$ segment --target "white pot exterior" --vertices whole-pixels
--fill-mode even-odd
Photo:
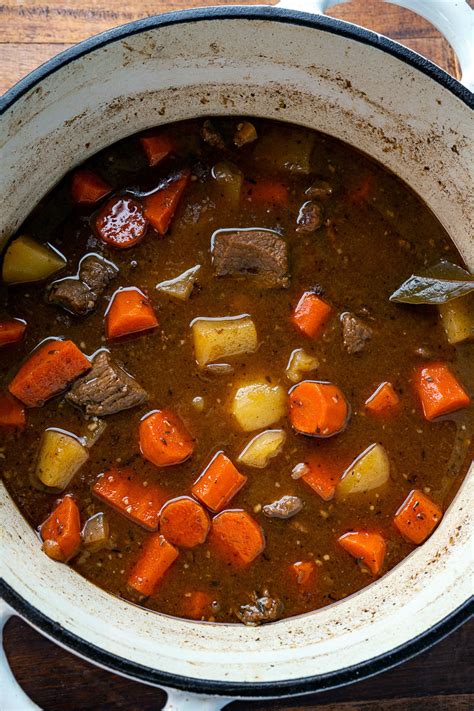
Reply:
[[[1,121],[0,229],[6,240],[45,193],[71,168],[103,147],[147,127],[196,116],[244,114],[269,117],[307,126],[336,136],[374,157],[404,179],[428,204],[450,234],[470,268],[474,269],[472,208],[465,197],[472,191],[472,112],[462,99],[460,86],[454,91],[393,54],[331,30],[337,24],[322,20],[311,26],[309,16],[264,10],[195,12],[154,19],[144,23],[144,28],[126,37],[121,29],[115,39],[87,52],[54,71],[24,93],[5,111]],[[205,680],[198,688],[228,693],[267,694],[309,690],[302,678],[315,678],[312,689],[332,678],[343,680],[344,670],[380,657],[426,634],[464,605],[472,593],[472,564],[474,467],[434,535],[390,573],[352,597],[317,612],[258,628],[183,621],[147,611],[105,594],[67,567],[60,568],[41,552],[36,535],[25,522],[3,488],[0,510],[4,580],[25,602],[64,630],[61,641],[81,651],[88,656],[91,644],[106,654],[90,654],[95,660],[139,678],[182,686]],[[44,629],[52,629],[33,615],[31,619]]]

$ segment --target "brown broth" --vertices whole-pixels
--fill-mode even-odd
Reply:
[[[236,622],[234,610],[249,601],[249,594],[267,589],[284,602],[284,617],[314,610],[353,593],[370,583],[373,577],[337,544],[337,537],[354,526],[378,530],[387,538],[387,552],[382,573],[396,566],[415,546],[403,540],[393,525],[393,515],[413,487],[423,490],[445,511],[462,480],[472,455],[473,407],[433,422],[425,421],[410,381],[414,367],[423,362],[415,351],[422,346],[448,364],[468,390],[473,390],[472,345],[449,346],[435,307],[412,307],[391,303],[387,297],[413,272],[442,258],[461,262],[446,232],[421,200],[392,174],[352,148],[326,136],[316,133],[310,175],[279,176],[290,188],[290,202],[285,208],[257,209],[246,203],[230,210],[211,177],[190,182],[166,237],[160,237],[150,229],[142,242],[129,250],[115,250],[95,237],[88,221],[94,210],[74,207],[70,195],[68,175],[40,204],[19,231],[55,245],[69,259],[66,274],[73,274],[83,253],[99,251],[121,269],[93,314],[81,319],[68,315],[62,308],[44,303],[44,283],[0,288],[0,320],[19,316],[29,323],[23,343],[0,349],[0,385],[5,388],[20,363],[41,340],[51,335],[71,338],[88,356],[105,345],[103,318],[111,294],[120,286],[137,286],[148,295],[161,321],[157,331],[106,346],[149,393],[147,405],[107,417],[106,433],[90,451],[90,458],[67,489],[80,505],[82,522],[98,511],[106,511],[113,543],[110,548],[93,553],[82,552],[70,562],[77,571],[102,588],[154,610],[180,616],[186,591],[208,590],[221,607],[212,616],[219,622]],[[242,433],[227,408],[236,383],[263,377],[288,389],[285,370],[291,350],[302,347],[321,361],[315,377],[337,383],[350,401],[353,415],[345,432],[323,441],[294,434],[286,418],[276,425],[288,431],[283,451],[262,470],[238,465],[249,481],[231,502],[231,508],[244,508],[265,530],[266,551],[243,571],[222,563],[207,543],[190,550],[183,550],[154,595],[141,601],[127,588],[127,577],[148,533],[92,496],[91,487],[98,474],[112,467],[128,465],[152,483],[156,481],[173,496],[186,494],[214,453],[222,448],[233,462],[255,433]],[[41,408],[27,410],[28,425],[22,434],[2,434],[1,467],[4,480],[20,510],[35,529],[43,522],[59,496],[35,489],[31,479],[41,434],[49,426],[83,434],[86,425],[83,414],[58,396]],[[258,291],[246,280],[214,278],[209,249],[212,232],[222,227],[261,227],[280,230],[288,241],[291,257],[291,284],[289,289]],[[96,155],[86,164],[119,190],[147,191],[177,165],[214,165],[223,154],[200,141],[198,121],[169,126],[180,155],[148,169],[136,136],[125,140]],[[383,444],[391,460],[391,481],[381,490],[326,503],[302,481],[290,478],[293,467],[318,450],[340,462],[341,470],[374,441]],[[196,367],[189,323],[198,316],[225,316],[250,313],[256,325],[260,343],[257,353],[229,358],[235,373],[221,376],[205,374]],[[198,442],[193,457],[185,463],[160,470],[139,456],[138,423],[145,413],[158,407],[174,409],[186,423]],[[335,311],[322,337],[312,341],[298,334],[288,318],[302,291],[319,284]],[[330,181],[335,193],[324,203],[326,224],[311,236],[295,232],[295,221],[307,187],[315,177]],[[375,332],[372,341],[360,355],[349,355],[343,348],[338,314],[347,310],[362,313]],[[403,403],[398,415],[384,420],[367,416],[365,401],[382,381],[392,382]],[[154,290],[157,282],[174,277],[198,263],[203,266],[189,302],[181,303]],[[261,513],[261,505],[291,493],[303,499],[304,509],[291,520],[270,520]],[[316,560],[318,581],[312,592],[301,593],[289,580],[288,566],[297,560]],[[256,180],[271,173],[254,160],[253,144],[240,149],[228,147],[223,156],[240,167],[246,177]],[[346,196],[369,174],[374,190],[369,201],[352,204]],[[278,124],[255,120],[259,136]],[[236,126],[236,120],[215,119],[224,132]],[[191,403],[196,396],[204,397],[204,411],[198,414]]]

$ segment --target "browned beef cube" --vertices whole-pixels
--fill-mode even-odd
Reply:
[[[269,230],[256,230],[250,229],[233,231],[222,230],[215,233],[212,246],[213,262],[217,276],[240,276],[252,278],[256,286],[264,288],[287,287],[289,281],[287,247],[285,240],[279,235]]]

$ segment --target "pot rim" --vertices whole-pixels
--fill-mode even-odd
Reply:
[[[16,101],[47,77],[73,61],[113,42],[150,30],[188,22],[235,19],[260,20],[267,20],[309,27],[355,40],[385,52],[395,57],[425,74],[447,89],[469,107],[474,109],[474,94],[459,81],[433,62],[405,46],[382,35],[352,23],[323,15],[290,10],[274,6],[218,6],[178,11],[155,15],[112,28],[78,43],[51,58],[18,82],[0,97],[0,116],[13,106]]]
[[[213,681],[172,674],[133,662],[104,650],[63,628],[21,596],[0,578],[0,595],[25,619],[41,632],[67,649],[93,663],[138,681],[157,686],[168,686],[189,692],[246,698],[275,698],[279,696],[298,695],[337,688],[372,676],[395,666],[428,649],[453,631],[474,615],[474,595],[439,622],[414,638],[388,652],[341,670],[294,679],[268,682],[239,682]],[[372,31],[334,18],[269,6],[231,6],[184,10],[145,18],[106,31],[81,42],[55,56],[23,78],[0,98],[0,116],[8,111],[19,99],[49,76],[77,59],[105,46],[136,34],[177,24],[229,19],[266,20],[302,26],[349,38],[383,51],[420,71],[441,85],[470,108],[474,109],[474,94],[460,82],[429,60],[402,45]]]
[[[334,672],[273,682],[231,682],[203,680],[164,672],[128,660],[106,651],[70,632],[50,619],[0,579],[0,595],[19,615],[47,637],[79,656],[99,666],[134,680],[156,686],[172,687],[184,691],[195,693],[242,698],[272,698],[301,695],[335,689],[366,679],[396,666],[429,649],[457,629],[474,615],[474,596],[468,599],[449,615],[434,626],[397,648],[361,663]]]

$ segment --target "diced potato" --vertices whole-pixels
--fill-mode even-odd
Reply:
[[[89,456],[88,450],[75,435],[56,429],[46,429],[42,437],[36,467],[36,476],[45,486],[64,491],[76,473],[87,460]]]
[[[95,551],[106,546],[109,540],[109,525],[104,513],[100,512],[90,517],[85,523],[82,532],[82,538],[85,547],[91,551]]]
[[[231,406],[231,411],[241,428],[245,431],[251,431],[270,426],[282,418],[286,410],[286,390],[279,385],[271,385],[263,380],[241,386],[236,390]]]
[[[267,430],[255,436],[246,446],[239,456],[238,461],[246,465],[258,468],[263,468],[268,465],[269,460],[279,454],[286,438],[286,433],[282,430]]]
[[[241,192],[243,181],[243,175],[239,168],[232,163],[223,161],[216,164],[212,170],[212,175],[217,183],[219,192],[230,206],[237,207],[240,202]]]
[[[343,496],[354,494],[364,493],[383,486],[388,481],[390,474],[390,465],[388,457],[384,447],[379,444],[373,444],[366,449],[349,467],[345,472],[337,487],[337,494]]]
[[[235,355],[254,352],[258,345],[256,328],[250,316],[244,314],[236,317],[220,318],[197,318],[191,323],[196,361],[199,366],[203,367],[212,362]]]
[[[254,156],[257,162],[261,162],[265,167],[271,170],[289,172],[293,174],[308,175],[311,171],[311,157],[314,141],[314,137],[312,133],[282,126],[283,127],[274,128],[261,135],[254,151]]]
[[[445,330],[449,343],[456,344],[474,340],[474,293],[472,292],[464,296],[453,300],[438,306],[441,317],[442,324]]]
[[[313,371],[319,367],[319,362],[317,358],[307,353],[303,349],[295,349],[291,354],[286,370],[286,375],[289,380],[294,383],[298,383],[305,377],[305,373]]]
[[[235,145],[240,148],[240,147],[256,140],[258,136],[255,126],[251,122],[245,121],[238,124],[233,140]]]
[[[198,273],[202,266],[198,264],[172,279],[164,281],[156,285],[156,289],[182,301],[188,301],[197,278]]]
[[[45,279],[66,266],[66,259],[60,253],[45,245],[39,244],[29,236],[20,236],[11,243],[4,256],[2,276],[4,282],[8,284],[33,282]]]

